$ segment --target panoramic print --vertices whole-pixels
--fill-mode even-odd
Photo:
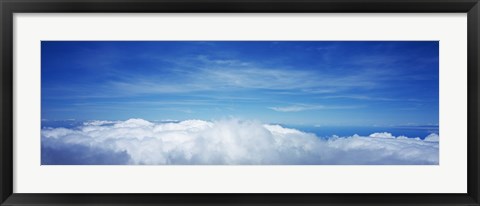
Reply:
[[[41,41],[41,165],[439,165],[439,41]]]

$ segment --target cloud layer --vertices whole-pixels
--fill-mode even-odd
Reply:
[[[141,119],[131,119],[124,121],[96,121],[86,122],[81,126],[72,129],[62,128],[42,128],[42,164],[46,165],[53,164],[141,164],[162,165],[166,164],[191,165],[277,165],[344,164],[349,165],[378,164],[439,164],[438,143],[439,138],[437,134],[431,134],[423,140],[416,138],[410,138],[402,136],[396,137],[386,132],[372,134],[368,136],[359,136],[320,138],[313,134],[276,125],[265,124],[255,121],[244,121],[233,119],[216,121],[188,120],[179,122],[157,123],[151,122]]]

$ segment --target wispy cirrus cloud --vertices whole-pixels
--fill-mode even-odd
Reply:
[[[169,62],[168,68],[160,68],[158,74],[121,73],[115,74],[116,78],[103,82],[99,82],[94,85],[84,85],[73,88],[58,87],[54,88],[48,88],[49,91],[61,91],[77,93],[76,97],[88,98],[123,97],[150,94],[169,94],[220,91],[267,90],[283,95],[296,94],[321,94],[342,92],[348,94],[351,90],[380,88],[383,80],[395,77],[391,72],[371,69],[362,69],[355,72],[338,74],[327,72],[323,69],[305,68],[298,68],[294,69],[280,65],[274,66],[246,60],[239,58],[217,58],[207,55],[198,55],[198,56],[169,59],[161,59]]]
[[[275,107],[269,107],[269,109],[271,109],[275,111],[282,112],[297,112],[309,110],[324,109],[325,109],[325,106],[321,105],[310,106],[306,105],[291,105],[293,106]]]
[[[47,118],[71,117],[98,118],[109,115],[109,119],[124,118],[140,114],[147,119],[156,116],[178,119],[201,117],[206,119],[231,115],[246,116],[279,123],[279,118],[284,118],[291,122],[305,121],[315,125],[320,118],[352,123],[352,119],[368,119],[381,122],[393,117],[396,123],[408,122],[412,118],[419,122],[438,122],[438,64],[438,42],[343,42],[297,41],[274,42],[262,41],[214,41],[206,42],[184,41],[120,42],[81,42],[42,42],[42,110]],[[354,105],[366,105],[364,110],[355,113],[353,118],[343,121],[338,120],[347,116],[345,109],[360,108]],[[301,117],[294,112],[313,111],[310,118]],[[378,117],[366,116],[372,109],[378,110]],[[197,115],[181,115],[191,110]],[[426,105],[413,105],[418,100]],[[330,109],[339,111],[326,112],[320,111]],[[63,58],[57,58],[60,50]],[[398,113],[409,113],[400,115],[392,115]]]
[[[364,70],[360,72],[352,73],[346,73],[341,75],[325,73],[321,70],[305,69],[287,69],[280,66],[275,68],[269,68],[257,63],[226,59],[208,59],[204,58],[199,64],[194,62],[190,63],[182,62],[180,68],[171,69],[182,76],[145,76],[126,78],[116,81],[111,81],[107,83],[109,88],[119,91],[127,91],[126,94],[147,93],[183,93],[203,91],[242,90],[249,90],[258,89],[282,92],[296,91],[308,94],[331,93],[342,91],[347,92],[351,89],[371,89],[381,86],[381,81],[378,79],[385,79],[387,74],[381,72],[370,70]]]
[[[298,105],[293,105],[281,107],[269,107],[269,109],[279,112],[298,112],[310,110],[315,110],[334,109],[353,109],[363,107],[359,105],[340,106],[326,105],[308,105],[300,104]]]

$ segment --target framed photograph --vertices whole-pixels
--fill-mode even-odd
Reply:
[[[479,0],[372,1],[368,0],[313,1],[271,0],[245,1],[169,0],[107,0],[75,1],[53,0],[21,1],[1,0],[1,112],[2,116],[0,165],[1,205],[305,205],[479,205],[478,99],[479,85]]]

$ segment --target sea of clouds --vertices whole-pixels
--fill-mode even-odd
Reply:
[[[132,164],[162,165],[166,164],[187,165],[315,165],[327,165],[402,164],[439,164],[439,135],[431,134],[423,139],[400,136],[396,137],[387,132],[375,133],[368,136],[355,135],[346,137],[333,136],[328,138],[320,138],[312,133],[308,133],[278,125],[266,124],[256,121],[248,121],[233,119],[215,121],[191,120],[176,122],[151,122],[141,119],[131,119],[124,121],[91,121],[74,128],[54,128],[46,127],[42,129],[42,165],[58,164],[65,165]]]

